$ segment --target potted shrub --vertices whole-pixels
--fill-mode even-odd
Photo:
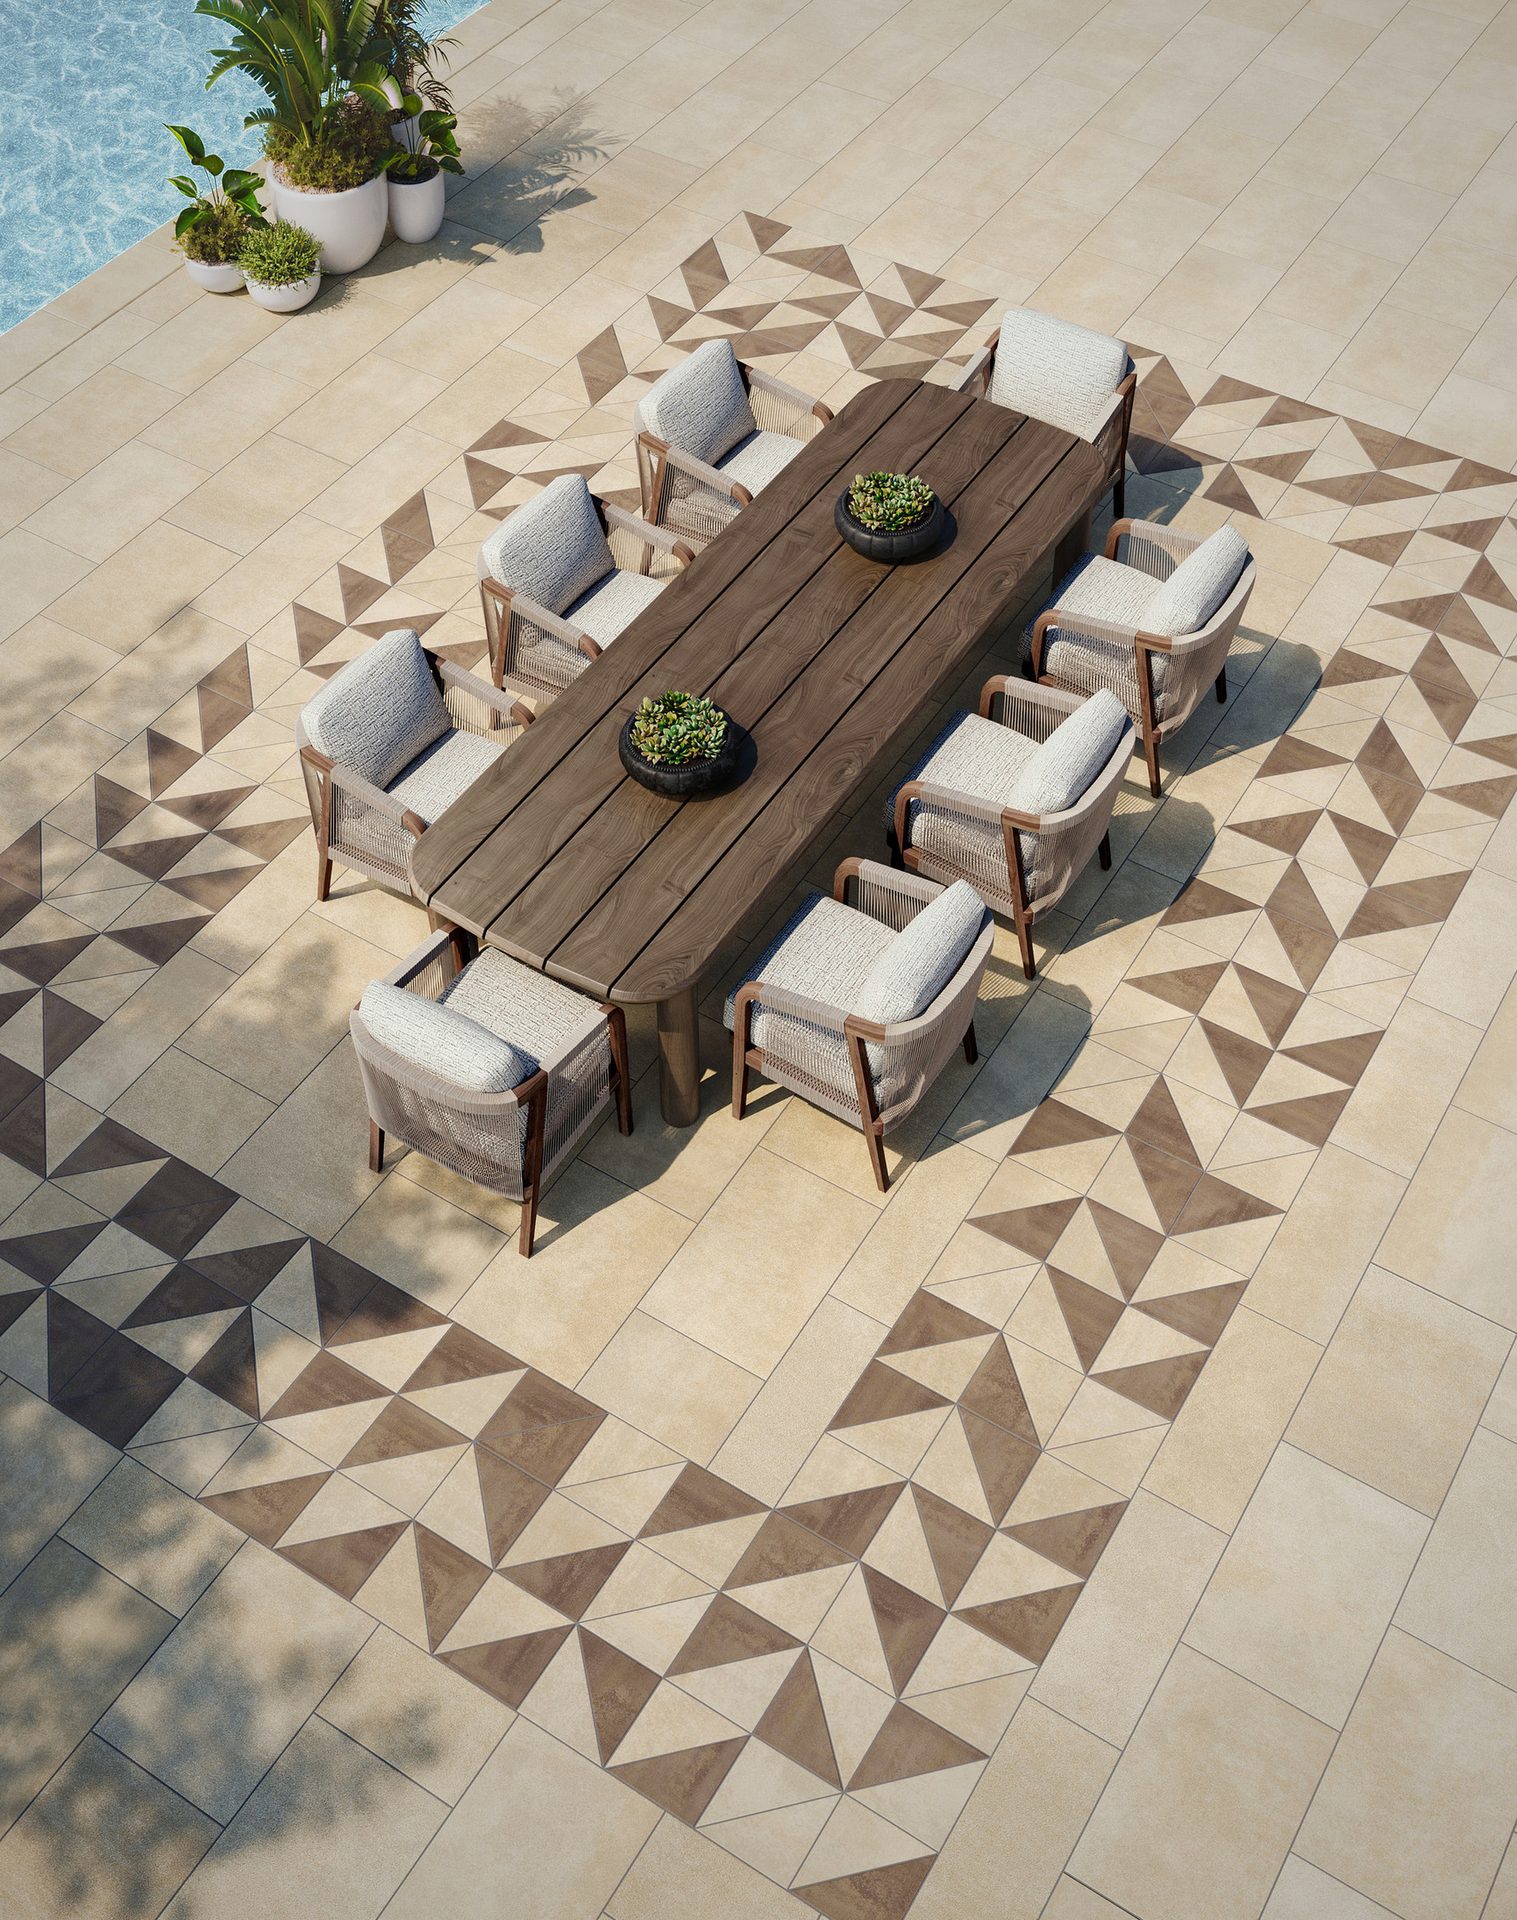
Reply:
[[[619,737],[619,754],[623,767],[631,777],[650,790],[674,798],[686,798],[711,791],[725,783],[737,767],[738,732],[724,711],[708,698],[673,689],[653,699],[646,698],[624,724]]]
[[[421,104],[413,105],[407,96],[419,96],[419,102],[438,112],[451,113],[454,104],[438,69],[448,64],[446,49],[456,44],[452,38],[429,39],[422,23],[426,12],[425,0],[376,0],[371,31],[371,47],[396,83],[401,102],[389,112],[389,130],[394,143],[403,150],[414,148]]]
[[[944,520],[943,506],[926,482],[915,476],[881,471],[857,475],[835,504],[835,525],[842,538],[859,553],[882,562],[896,563],[918,557],[935,547],[943,534]]]
[[[258,84],[270,103],[247,118],[246,126],[260,128],[270,166],[269,188],[279,221],[298,224],[318,238],[324,272],[350,272],[368,262],[382,242],[389,208],[384,166],[392,147],[387,118],[401,94],[372,45],[373,0],[196,0],[196,10],[229,28],[232,45],[216,50],[207,87],[233,69],[246,73]]]
[[[389,218],[396,239],[415,244],[433,239],[440,227],[445,213],[444,172],[463,173],[455,134],[456,120],[452,113],[433,109],[423,110],[419,97],[408,94],[404,104],[417,110],[410,144],[390,155],[387,165],[389,184]]]
[[[199,136],[187,127],[168,125],[167,130],[173,135],[193,168],[206,176],[209,184],[203,188],[187,175],[170,176],[170,182],[190,201],[175,221],[175,237],[191,280],[208,291],[222,293],[241,290],[244,283],[237,258],[248,227],[263,220],[256,190],[263,184],[255,173],[227,168],[219,155],[207,153]]]
[[[305,306],[315,297],[320,285],[319,244],[314,235],[294,223],[285,221],[248,229],[239,256],[239,265],[251,296],[261,306],[272,312],[289,312]]]

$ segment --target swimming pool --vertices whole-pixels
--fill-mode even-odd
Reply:
[[[0,177],[0,332],[9,328],[172,216],[184,202],[166,180],[183,163],[163,122],[190,124],[229,163],[249,164],[257,157],[256,137],[243,131],[242,120],[264,98],[254,85],[233,73],[205,92],[210,48],[224,43],[224,28],[194,13],[189,0],[0,0],[0,47],[5,48],[13,136]],[[429,12],[432,31],[441,32],[475,9],[480,0],[440,0]]]

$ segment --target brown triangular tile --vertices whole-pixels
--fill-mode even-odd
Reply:
[[[447,1665],[512,1709],[518,1710],[573,1628],[569,1623],[529,1634],[443,1653],[437,1656]]]
[[[1209,1346],[1214,1345],[1228,1321],[1247,1283],[1241,1280],[1134,1303],[1137,1310],[1193,1340]]]
[[[660,1755],[612,1767],[613,1775],[689,1825],[695,1826],[747,1743],[745,1735],[676,1753]]]
[[[393,1522],[342,1535],[307,1541],[278,1548],[280,1555],[346,1599],[351,1600],[405,1529],[405,1522]],[[241,1496],[233,1494],[221,1498],[235,1500]],[[270,1490],[262,1488],[248,1491],[262,1493]],[[298,1483],[276,1483],[284,1487]]]
[[[500,1569],[503,1577],[575,1621],[584,1614],[631,1546],[625,1541]]]
[[[202,1494],[199,1501],[211,1511],[266,1547],[272,1548],[331,1476],[323,1472],[221,1493]]]
[[[424,1612],[431,1649],[435,1651],[490,1576],[490,1569],[457,1546],[417,1522],[414,1533]]]
[[[602,1765],[606,1763],[659,1685],[659,1675],[582,1626],[577,1629],[591,1713]]]
[[[1127,1501],[1120,1500],[1104,1505],[1010,1526],[1004,1529],[1008,1536],[1082,1579],[1088,1578],[1126,1509]]]
[[[945,1618],[944,1609],[866,1564],[861,1570],[893,1685],[898,1694],[905,1689]]]
[[[782,1683],[755,1728],[755,1737],[837,1789],[843,1786],[809,1652],[803,1652]]]
[[[764,1504],[699,1466],[691,1463],[685,1466],[641,1530],[639,1537],[646,1538],[764,1512]]]
[[[913,1485],[912,1494],[940,1587],[949,1606],[953,1605],[980,1559],[994,1530],[984,1522],[922,1487]]]
[[[1026,1659],[1038,1664],[1045,1658],[1084,1586],[1077,1583],[964,1609],[955,1616]]]
[[[796,1638],[744,1607],[729,1594],[717,1593],[667,1671],[671,1676],[701,1670],[794,1649],[801,1644]]]
[[[792,1890],[827,1920],[902,1920],[913,1903],[937,1857],[931,1854],[881,1868],[872,1869]]]
[[[1174,1419],[1209,1356],[1203,1351],[1117,1369],[1091,1376],[1100,1384],[1167,1420]]]

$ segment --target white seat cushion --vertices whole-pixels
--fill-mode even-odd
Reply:
[[[572,474],[558,476],[539,495],[517,507],[481,547],[477,566],[481,577],[491,577],[559,615],[614,569],[614,559],[586,482],[582,475]]]
[[[758,427],[732,347],[726,339],[711,339],[657,380],[635,409],[635,425],[699,460],[713,465]]]
[[[380,981],[366,986],[357,1010],[360,1019],[374,1039],[412,1064],[473,1092],[505,1092],[520,1084],[533,1068],[510,1043],[454,1008]]]
[[[1074,806],[1090,788],[1112,757],[1120,738],[1131,733],[1132,722],[1124,706],[1110,690],[1103,688],[1092,695],[1035,749],[1017,776],[1011,806],[1038,815],[1058,813]]]
[[[569,987],[491,947],[485,947],[444,990],[440,1004],[478,1024],[511,1044],[533,1070],[597,1027],[604,1028],[604,1015],[593,1001]]]
[[[473,784],[504,751],[504,742],[460,730],[452,730],[429,746],[386,787],[391,796],[431,824]]]
[[[1194,549],[1158,588],[1147,607],[1143,621],[1149,631],[1173,638],[1199,631],[1211,621],[1234,588],[1251,555],[1245,542],[1232,526],[1220,527]]]
[[[1011,729],[974,713],[960,712],[949,723],[908,777],[1004,807],[1013,805],[1017,779],[1036,749],[1034,743]],[[943,815],[917,801],[911,806],[913,825],[920,823],[920,832],[912,831],[913,842],[931,851],[933,831],[940,833]],[[893,793],[886,807],[886,831],[894,827],[895,799]]]
[[[1127,370],[1128,353],[1122,341],[1031,308],[1009,310],[1003,319],[992,368],[989,397],[995,403],[1052,424],[1087,441],[1093,441],[1112,411],[1112,399]]]
[[[962,965],[986,921],[988,910],[982,898],[966,880],[957,880],[924,906],[877,957],[859,990],[853,1008],[861,1017],[887,1025],[916,1019],[927,1010]]]
[[[1135,629],[1148,630],[1148,610],[1159,584],[1139,569],[1089,554],[1079,561],[1047,605]],[[1044,671],[1061,685],[1089,694],[1109,686],[1132,714],[1138,711],[1135,650],[1131,645],[1087,638],[1062,639],[1056,627],[1044,654]],[[1152,655],[1155,692],[1161,692],[1168,672],[1167,656]]]
[[[385,788],[403,768],[452,727],[450,717],[415,630],[401,629],[387,634],[339,671],[303,709],[300,722],[310,745],[377,787]]]
[[[584,632],[603,649],[616,639],[635,618],[658,597],[667,583],[628,571],[616,570],[566,609],[563,617],[572,625]]]
[[[723,475],[738,482],[755,496],[802,450],[805,443],[790,436],[761,429],[749,435],[716,463]]]

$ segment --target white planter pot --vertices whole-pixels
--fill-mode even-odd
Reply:
[[[240,268],[234,263],[211,263],[199,261],[186,257],[184,265],[189,276],[195,284],[205,290],[215,293],[228,293],[243,290],[244,280]]]
[[[303,280],[289,285],[271,286],[246,277],[247,290],[257,304],[272,312],[290,312],[303,307],[315,298],[321,282],[321,271],[317,270]]]
[[[445,202],[445,177],[440,169],[430,178],[415,183],[389,177],[389,217],[396,239],[413,244],[429,241],[436,235],[444,218]]]
[[[408,151],[415,151],[419,130],[419,114],[390,121],[389,126],[390,134],[396,145]]]
[[[321,245],[320,269],[328,273],[348,273],[366,264],[377,251],[383,239],[388,212],[387,179],[383,173],[356,188],[340,192],[306,191],[293,188],[281,179],[277,170],[271,170],[270,187],[277,219],[298,224],[312,234]]]

